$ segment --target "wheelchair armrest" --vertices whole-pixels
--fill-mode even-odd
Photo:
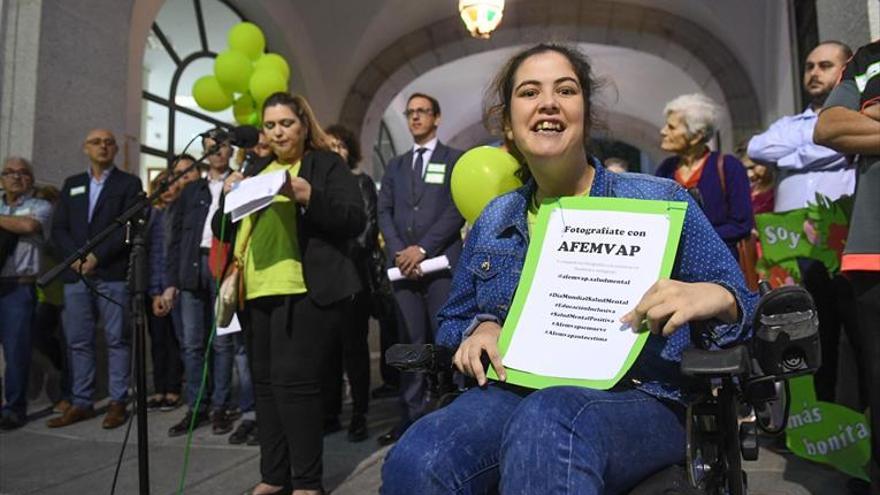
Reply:
[[[681,363],[681,372],[687,376],[702,377],[738,376],[749,374],[751,369],[748,349],[743,344],[727,349],[715,350],[711,351],[693,348],[687,349],[683,352]]]
[[[395,368],[405,371],[436,373],[452,366],[453,352],[448,348],[431,344],[422,345],[418,344],[395,344],[386,351],[385,358],[387,364]]]

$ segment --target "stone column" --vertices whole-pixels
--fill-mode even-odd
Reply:
[[[2,57],[2,74],[0,90],[0,159],[13,155],[32,158],[34,146],[34,125],[37,90],[37,77],[38,73],[42,0],[27,1],[11,0],[0,3],[0,19],[2,46],[0,53]]]
[[[817,0],[816,5],[819,36],[819,41],[830,40],[837,40],[845,43],[854,49],[869,42],[871,38],[869,20],[869,3],[873,2],[877,4],[878,0]]]
[[[116,163],[124,168],[126,95],[129,52],[129,27],[134,0],[93,0],[72,2],[60,0],[4,0],[3,5],[3,78],[0,129],[0,156],[15,154],[32,159],[39,182],[60,185],[65,177],[86,169],[87,163],[81,151],[84,137],[90,128],[105,127],[115,132],[120,143],[120,154]]]

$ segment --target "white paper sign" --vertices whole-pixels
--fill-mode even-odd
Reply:
[[[619,322],[620,317],[632,310],[644,294],[658,279],[671,223],[666,215],[596,210],[556,209],[551,214],[531,288],[504,358],[504,366],[549,377],[602,380],[613,379],[630,352],[638,335]]]
[[[224,327],[217,327],[216,331],[216,335],[220,336],[233,333],[240,332],[242,329],[239,321],[237,317],[237,314],[233,314],[232,318],[228,326]]]
[[[443,270],[447,270],[451,267],[448,258],[444,255],[441,256],[427,259],[423,261],[418,265],[423,274],[427,274]],[[406,279],[398,268],[394,267],[387,270],[388,278],[392,282]]]
[[[287,170],[279,170],[274,172],[258,175],[241,181],[226,196],[224,206],[224,213],[232,213],[232,222],[236,222],[250,214],[261,210],[269,206],[288,179]]]

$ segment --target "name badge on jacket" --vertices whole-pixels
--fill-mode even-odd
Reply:
[[[77,195],[84,194],[86,191],[86,186],[78,186],[70,189],[69,195],[72,197]]]
[[[425,183],[434,184],[443,184],[445,180],[446,164],[440,163],[429,163],[426,169],[425,175],[424,179]]]

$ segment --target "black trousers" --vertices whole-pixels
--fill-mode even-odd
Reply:
[[[398,329],[400,333],[399,339],[400,343],[421,345],[433,343],[438,326],[437,314],[446,302],[451,286],[451,275],[447,271],[434,274],[430,274],[417,281],[404,280],[393,283],[394,294],[399,308]],[[406,372],[401,374],[400,381],[401,425],[405,428],[426,413],[427,383],[425,373]]]
[[[871,457],[869,473],[871,477],[873,494],[880,494],[880,272],[850,272],[850,277],[857,305],[859,325],[863,336],[862,351],[862,360],[867,363],[869,379],[868,385],[869,395],[871,434]]]
[[[835,403],[839,356],[839,348],[841,329],[846,332],[847,337],[854,350],[863,347],[862,334],[859,330],[855,298],[850,281],[842,275],[830,276],[824,265],[817,260],[799,259],[799,264],[802,274],[802,284],[814,299],[819,319],[819,329],[822,358],[822,364],[814,378],[816,393],[819,400]],[[856,363],[860,406],[863,410],[867,403],[867,362],[856,352]]]
[[[350,305],[348,300],[326,307],[319,307],[306,295],[290,296],[269,296],[246,301],[243,324],[246,346],[254,385],[261,457],[260,465],[262,481],[270,484],[291,486],[295,489],[322,490],[323,413],[321,389],[327,363],[334,348],[339,346],[340,332]]]
[[[369,399],[370,375],[370,358],[368,340],[370,309],[370,299],[367,292],[363,291],[356,295],[350,308],[347,320],[340,330],[340,346],[332,350],[333,354],[328,364],[328,372],[325,378],[324,393],[324,416],[328,419],[335,418],[341,413],[342,403],[342,371],[348,376],[352,397],[352,415],[363,415],[367,414]]]
[[[180,347],[171,313],[161,318],[152,314],[152,310],[149,306],[146,310],[149,315],[149,329],[153,370],[154,389],[156,394],[180,394],[183,369]]]
[[[378,320],[380,336],[380,348],[381,352],[380,359],[379,370],[381,378],[383,384],[391,387],[398,388],[400,383],[400,371],[386,363],[385,358],[385,354],[389,348],[398,343],[399,335],[397,313],[396,309],[389,315]]]

